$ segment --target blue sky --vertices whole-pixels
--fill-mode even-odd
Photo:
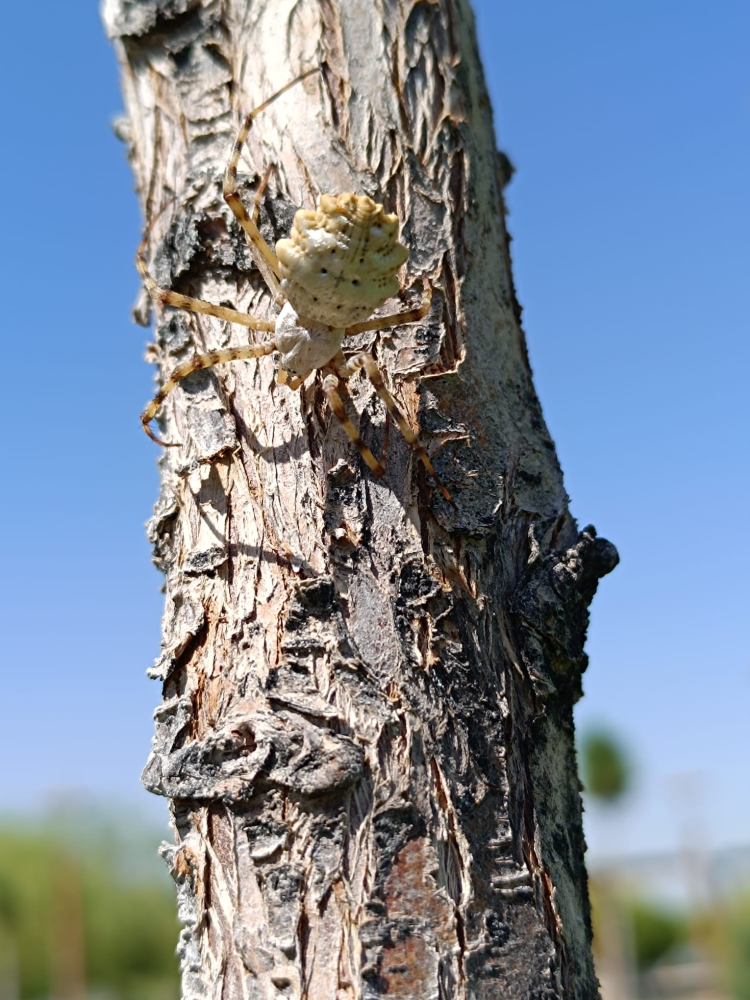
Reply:
[[[748,533],[742,518],[748,492],[747,399],[750,139],[750,70],[744,45],[750,33],[750,7],[740,2],[511,2],[482,0],[475,7],[501,147],[518,169],[507,191],[516,281],[539,395],[563,465],[574,515],[617,543],[623,562],[603,583],[593,605],[584,700],[576,711],[580,725],[607,724],[631,748],[637,785],[615,818],[588,810],[587,831],[592,853],[647,852],[674,846],[681,824],[704,824],[712,846],[750,842],[750,800],[746,778],[750,736],[750,657],[746,642]],[[109,123],[121,110],[115,63],[93,5],[42,1],[31,44],[7,46],[0,69],[6,101],[5,154],[0,162],[3,188],[6,357],[2,433],[6,484],[1,497],[6,567],[2,582],[5,711],[0,740],[4,768],[0,812],[32,810],[64,790],[82,790],[136,805],[157,818],[164,810],[139,787],[159,691],[144,675],[157,650],[162,599],[142,527],[157,492],[156,451],[138,428],[138,414],[151,391],[152,373],[141,361],[146,334],[129,319],[139,282],[131,261],[141,228],[130,172]],[[7,38],[29,38],[20,7],[6,15]],[[34,591],[40,568],[47,590]]]

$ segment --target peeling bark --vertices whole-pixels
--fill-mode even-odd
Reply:
[[[418,323],[358,339],[381,363],[399,404],[415,424],[458,508],[448,506],[398,433],[390,433],[385,479],[374,480],[327,409],[313,378],[297,394],[274,384],[272,357],[194,374],[168,398],[165,434],[185,446],[160,453],[162,490],[148,531],[167,591],[162,652],[150,674],[164,686],[144,785],[171,800],[176,844],[162,847],[178,890],[183,988],[185,998],[596,998],[572,717],[584,668],[587,610],[599,578],[615,567],[617,552],[590,527],[579,532],[569,512],[562,477],[534,390],[512,279],[502,197],[508,162],[498,153],[467,0],[104,0],[104,19],[121,63],[128,122],[121,122],[145,215],[153,219],[151,267],[161,285],[270,318],[276,310],[221,194],[221,175],[242,112],[255,106],[309,65],[323,67],[258,117],[239,168],[246,203],[269,164],[274,166],[261,211],[261,227],[269,243],[287,234],[297,206],[312,207],[320,193],[365,192],[399,215],[408,247],[405,300],[418,302],[424,275],[435,288],[430,316]],[[248,331],[184,312],[163,310],[150,354],[163,376],[191,353],[245,342]],[[367,382],[354,377],[351,390],[364,440],[379,455],[386,429],[383,406]],[[149,322],[145,298],[136,315]]]

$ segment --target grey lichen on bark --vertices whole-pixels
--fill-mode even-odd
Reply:
[[[417,302],[425,275],[435,291],[426,320],[358,339],[375,353],[401,406],[415,424],[457,506],[449,507],[397,432],[390,433],[385,478],[372,477],[327,409],[313,377],[298,394],[274,384],[272,357],[193,375],[165,404],[165,436],[184,445],[160,453],[162,490],[148,531],[167,591],[162,652],[150,674],[164,685],[144,785],[170,798],[176,841],[162,850],[177,885],[184,997],[429,998],[596,997],[571,708],[580,695],[589,605],[600,577],[615,567],[617,552],[592,529],[577,530],[533,385],[512,281],[502,196],[508,163],[497,151],[470,9],[462,0],[105,0],[103,15],[121,64],[130,157],[145,216],[152,221],[150,266],[161,285],[270,318],[276,310],[221,194],[221,175],[241,116],[307,67],[322,67],[257,118],[239,169],[247,203],[269,164],[272,176],[261,206],[261,228],[270,243],[288,234],[294,211],[325,193],[367,193],[398,214],[411,255],[405,271],[406,301]],[[156,315],[156,343],[149,353],[163,376],[193,352],[242,343],[252,332],[169,308]],[[384,409],[368,383],[356,377],[350,387],[364,439],[379,455],[386,429]],[[136,314],[147,322],[145,299]]]

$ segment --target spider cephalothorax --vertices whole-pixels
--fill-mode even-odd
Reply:
[[[166,396],[191,372],[227,362],[261,357],[278,351],[281,359],[277,380],[295,390],[314,369],[322,371],[322,388],[333,411],[369,468],[380,477],[383,469],[348,418],[337,386],[359,369],[363,369],[409,444],[431,474],[446,500],[454,502],[437,476],[427,453],[386,387],[374,357],[361,351],[347,358],[341,349],[346,337],[420,319],[429,311],[432,290],[426,281],[423,303],[416,309],[368,320],[372,312],[401,290],[397,274],[410,252],[399,240],[399,219],[367,196],[351,194],[321,195],[316,211],[298,210],[290,236],[277,242],[275,255],[257,228],[257,214],[265,180],[256,195],[254,213],[249,216],[236,190],[237,164],[253,118],[290,87],[317,69],[298,77],[245,117],[224,174],[224,197],[244,230],[250,251],[278,305],[282,307],[275,321],[269,321],[159,287],[149,273],[145,257],[146,235],[135,260],[151,297],[167,305],[213,316],[256,330],[274,333],[272,339],[240,347],[223,349],[200,354],[176,368],[141,416],[144,431],[158,444],[174,446],[155,437],[149,426]]]

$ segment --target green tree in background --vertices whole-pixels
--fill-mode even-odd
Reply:
[[[684,915],[666,907],[647,900],[635,898],[625,903],[625,912],[630,924],[634,955],[638,970],[642,972],[653,966],[657,961],[676,947],[688,940],[688,923]]]
[[[173,951],[178,932],[174,912],[174,893],[165,874],[151,866],[158,838],[144,834],[140,843],[118,844],[112,825],[86,815],[73,824],[63,820],[42,825],[8,824],[0,828],[0,996],[31,998],[53,995],[63,1000],[90,991],[104,991],[122,1000],[172,1000],[179,995],[177,960]]]
[[[586,731],[581,740],[580,747],[580,761],[585,792],[600,802],[612,804],[620,800],[630,786],[632,777],[631,768],[626,752],[617,739],[610,733],[602,729]]]

